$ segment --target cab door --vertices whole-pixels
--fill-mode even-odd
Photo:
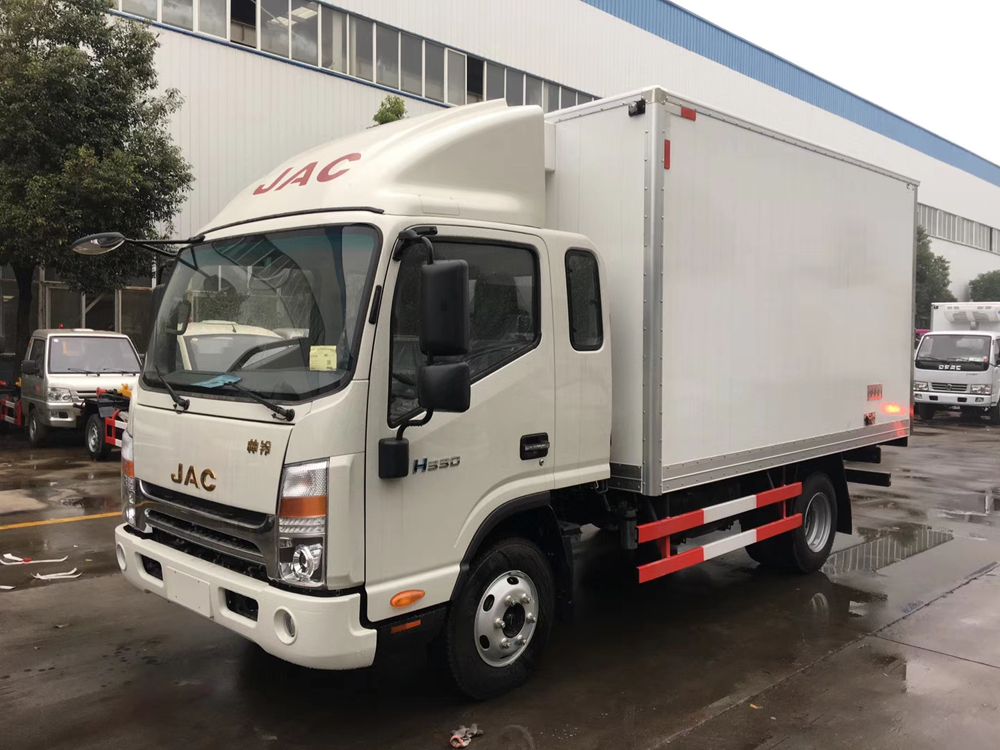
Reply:
[[[46,342],[44,338],[33,337],[30,341],[25,359],[34,362],[38,368],[38,373],[30,375],[22,373],[21,378],[21,393],[23,399],[41,404],[45,403],[47,396],[44,390],[46,363]],[[27,418],[27,410],[24,410],[24,417]]]
[[[477,529],[492,511],[509,502],[552,489],[551,447],[555,442],[554,358],[549,273],[545,246],[539,237],[507,231],[439,226],[439,235],[433,239],[435,259],[460,259],[468,262],[470,281],[470,353],[462,358],[469,362],[472,378],[470,409],[462,414],[436,413],[425,426],[407,427],[402,435],[409,441],[409,472],[405,478],[379,479],[378,440],[395,436],[405,420],[421,416],[416,397],[416,374],[425,360],[419,349],[419,270],[427,258],[425,248],[415,244],[389,266],[378,321],[370,383],[366,469],[366,582],[369,618],[374,622],[408,611],[391,608],[389,598],[403,590],[418,589],[426,594],[411,610],[449,600],[461,561]]]

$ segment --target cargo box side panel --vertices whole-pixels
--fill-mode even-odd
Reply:
[[[745,127],[700,114],[693,120],[670,116],[671,163],[666,178],[664,232],[663,486],[666,491],[908,434],[912,348],[913,236],[916,188],[905,181]],[[869,400],[869,385],[880,387],[881,398]]]
[[[613,365],[611,462],[613,479],[637,472],[642,463],[642,394],[644,227],[644,169],[647,139],[643,117],[629,118],[625,105],[615,103],[593,108],[580,116],[555,123],[556,169],[546,177],[547,227],[554,229],[585,234],[593,241],[603,257],[607,284],[602,296],[609,309]],[[555,321],[556,326],[567,326],[569,321]],[[552,258],[553,265],[563,263],[562,259]]]

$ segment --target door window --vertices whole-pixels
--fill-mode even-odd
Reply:
[[[470,327],[470,350],[464,357],[436,358],[437,362],[469,361],[473,383],[511,362],[536,346],[540,338],[538,271],[537,255],[527,246],[439,240],[434,243],[435,259],[465,259],[469,267]],[[391,320],[391,375],[388,417],[391,426],[418,410],[416,388],[418,370],[426,360],[419,347],[420,307],[420,269],[427,260],[426,250],[419,244],[407,250],[400,265]]]
[[[603,330],[598,267],[596,258],[592,252],[583,250],[569,250],[566,255],[566,270],[569,318],[569,335],[571,344],[576,351],[593,351],[601,348],[603,341]]]
[[[40,339],[33,339],[30,345],[28,359],[34,362],[39,367],[39,374],[44,373],[44,349],[45,351],[44,341]]]

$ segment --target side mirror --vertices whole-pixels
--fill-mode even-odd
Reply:
[[[170,314],[169,318],[164,323],[164,333],[170,335],[181,336],[186,332],[191,314],[191,303],[187,300],[181,300]],[[157,302],[157,309],[162,302],[163,292],[161,292],[159,304]]]
[[[119,248],[125,241],[125,237],[119,233],[100,233],[81,238],[72,243],[71,249],[78,254],[89,256],[101,255]]]
[[[21,373],[24,375],[37,375],[39,372],[38,364],[32,360],[24,360],[21,364]]]
[[[471,391],[471,371],[468,362],[443,364],[431,364],[420,370],[418,377],[418,402],[422,410],[459,413],[469,410],[470,405]]]
[[[470,334],[469,297],[469,275],[467,262],[459,260],[439,260],[421,267],[421,314],[420,347],[423,353],[433,356],[465,355],[468,351]]]

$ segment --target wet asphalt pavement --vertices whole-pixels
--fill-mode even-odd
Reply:
[[[112,748],[354,748],[398,750],[448,747],[448,729],[475,721],[486,733],[473,741],[472,750],[496,748],[887,748],[996,747],[1000,713],[1000,535],[1000,429],[945,416],[917,429],[908,449],[885,448],[883,466],[893,470],[892,488],[853,486],[855,536],[841,536],[825,572],[799,577],[758,570],[742,550],[640,587],[630,582],[634,573],[600,534],[588,533],[577,547],[576,618],[557,627],[543,666],[528,686],[488,703],[470,703],[457,696],[441,673],[418,653],[354,673],[325,673],[287,665],[198,615],[136,590],[118,575],[112,540],[119,500],[118,460],[92,464],[77,441],[31,451],[20,436],[0,437],[0,552],[35,558],[68,557],[66,563],[0,567],[0,606],[0,749]],[[83,574],[75,580],[40,581],[30,575],[78,568]]]

